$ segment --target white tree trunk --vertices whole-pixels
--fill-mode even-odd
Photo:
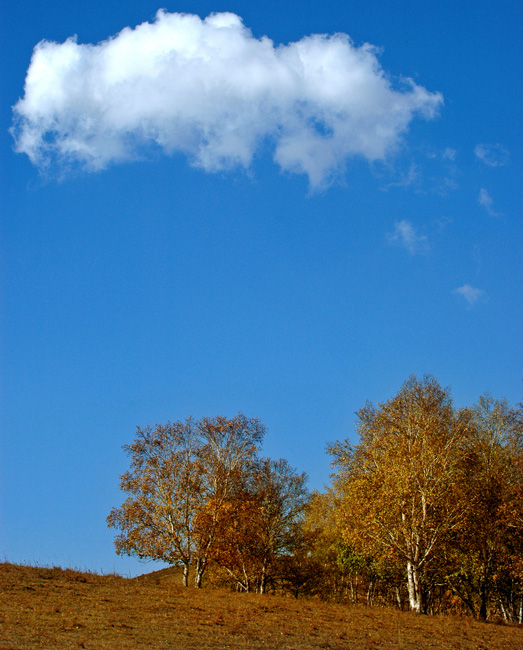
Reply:
[[[419,568],[415,566],[409,561],[407,563],[407,585],[409,597],[409,601],[410,609],[418,613],[423,613],[423,604],[421,586],[420,581]]]

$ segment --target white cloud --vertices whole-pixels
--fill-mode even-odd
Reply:
[[[87,170],[103,169],[110,163],[142,156],[152,144],[167,153],[181,151],[189,156],[191,163],[211,171],[237,166],[248,168],[259,145],[268,139],[274,149],[274,158],[283,170],[307,174],[312,186],[322,186],[341,170],[347,158],[360,155],[372,161],[382,159],[395,150],[415,115],[431,120],[444,102],[440,93],[431,93],[408,78],[394,86],[380,66],[375,48],[368,44],[356,48],[346,34],[313,35],[285,46],[275,46],[269,38],[256,39],[237,16],[231,13],[212,14],[203,20],[195,15],[158,12],[154,22],[123,29],[118,35],[96,45],[78,44],[74,36],[61,44],[42,40],[35,48],[25,81],[25,96],[15,105],[13,133],[17,152],[24,152],[40,168],[78,163]]]
[[[429,247],[427,237],[424,235],[419,235],[415,230],[411,223],[407,220],[403,220],[395,223],[394,232],[388,235],[388,239],[389,243],[396,244],[405,248],[406,248],[411,255],[418,254],[422,254],[427,252]]]
[[[485,188],[481,188],[479,194],[478,200],[479,204],[483,207],[488,211],[491,211],[493,202],[493,199]]]
[[[497,212],[493,208],[493,200],[490,194],[485,188],[481,188],[479,193],[478,200],[479,205],[483,207],[487,212],[490,216],[495,217],[502,216]]]
[[[509,153],[507,149],[501,145],[497,144],[478,144],[474,150],[476,157],[485,164],[490,167],[497,167],[506,165],[509,160]]]
[[[454,293],[462,296],[467,302],[470,307],[471,307],[484,297],[485,294],[483,290],[475,288],[468,284],[466,284],[454,290]]]
[[[409,187],[419,182],[420,176],[418,169],[415,163],[411,163],[411,164],[407,172],[399,171],[397,175],[398,179],[387,184],[380,189],[387,190],[396,187]]]

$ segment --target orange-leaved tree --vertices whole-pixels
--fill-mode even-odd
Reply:
[[[278,561],[292,553],[301,536],[301,526],[304,510],[308,497],[305,474],[298,474],[284,459],[274,460],[263,458],[254,460],[229,499],[224,502],[218,517],[219,526],[217,535],[218,541],[213,550],[213,560],[227,571],[241,589],[247,591],[254,590],[264,593]]]
[[[107,519],[108,525],[120,531],[115,541],[116,552],[163,561],[171,565],[184,565],[184,585],[188,584],[190,566],[195,569],[195,585],[200,587],[210,557],[218,538],[220,514],[224,505],[242,479],[242,475],[256,457],[265,432],[264,426],[256,419],[249,419],[239,413],[235,418],[217,417],[198,420],[193,419],[138,429],[135,441],[123,448],[131,459],[131,469],[121,477],[120,489],[128,496],[121,507],[113,509]]]

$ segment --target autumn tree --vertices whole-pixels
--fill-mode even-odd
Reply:
[[[500,606],[506,620],[516,620],[523,605],[523,585],[521,578],[523,511],[519,496],[522,488],[523,430],[520,412],[510,407],[506,401],[495,400],[488,395],[482,397],[474,407],[461,409],[460,416],[470,431],[463,444],[463,456],[460,479],[457,484],[455,498],[461,505],[463,517],[459,527],[455,530],[447,546],[447,583],[466,605],[472,615],[482,619],[487,619],[489,605]]]
[[[330,449],[337,472],[334,478],[334,487],[339,503],[337,511],[338,522],[343,540],[364,556],[377,556],[403,567],[411,610],[421,613],[426,612],[426,598],[432,582],[432,572],[440,548],[447,536],[461,522],[462,512],[453,497],[455,476],[461,455],[462,430],[453,410],[450,395],[431,376],[420,380],[413,376],[407,380],[394,398],[377,406],[369,403],[358,412],[360,443],[354,446],[347,441],[334,444]]]
[[[305,473],[298,474],[285,459],[273,460],[264,458],[257,469],[254,479],[254,490],[260,503],[259,518],[256,526],[261,544],[260,570],[260,592],[265,593],[271,569],[275,564],[277,560],[287,556],[291,556],[295,548],[300,544],[301,522],[308,495],[306,486],[307,478]]]
[[[260,593],[264,592],[278,562],[293,552],[300,540],[302,515],[307,498],[306,475],[297,473],[285,459],[274,460],[263,458],[254,460],[228,499],[224,501],[218,516],[218,542],[214,548],[213,559],[229,573],[240,587],[246,591],[254,589]]]
[[[304,586],[303,591],[311,595],[319,595],[326,598],[348,598],[352,604],[357,604],[363,581],[362,578],[365,567],[365,559],[342,539],[337,521],[338,507],[338,497],[332,489],[325,492],[314,491],[311,495],[306,507],[303,529],[306,540],[306,556],[302,560],[306,568],[306,573],[311,573],[311,579]]]
[[[338,561],[339,555],[340,541],[335,519],[335,508],[332,492],[325,492],[313,491],[306,506],[303,524],[303,532],[307,540],[306,562],[310,565],[315,577],[314,584],[309,586],[308,593],[331,596],[339,592],[340,586],[338,578],[340,573]]]
[[[254,461],[266,430],[259,421],[240,414],[230,420],[222,416],[197,420],[190,418],[185,421],[152,427],[138,428],[135,441],[124,448],[131,461],[130,470],[121,477],[120,487],[127,497],[121,508],[114,508],[107,519],[108,525],[120,531],[115,541],[116,552],[167,562],[171,565],[184,565],[184,585],[188,584],[190,566],[195,569],[195,585],[199,587],[218,536],[220,516],[224,505],[242,479],[245,468]]]

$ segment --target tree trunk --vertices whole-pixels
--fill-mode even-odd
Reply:
[[[188,587],[189,575],[189,564],[184,564],[183,573],[183,586],[187,588]]]
[[[396,601],[399,609],[401,610],[403,609],[403,605],[399,586],[396,586],[395,593],[396,597]]]
[[[196,565],[195,572],[196,570],[195,579],[195,587],[200,588],[202,587],[202,581],[203,577],[206,567],[206,561],[198,558]]]
[[[488,592],[486,584],[482,584],[480,588],[480,605],[478,615],[478,619],[485,621],[487,620],[487,614]]]
[[[454,594],[456,594],[466,606],[470,614],[476,619],[477,615],[474,603],[471,597],[466,593],[464,593],[451,583],[450,587]]]
[[[367,606],[372,606],[372,600],[374,588],[374,582],[370,580],[368,587],[366,597],[366,602]]]
[[[250,578],[248,574],[244,563],[242,567],[244,578],[244,589],[248,594],[250,591]]]
[[[418,613],[425,613],[424,603],[420,572],[418,567],[407,561],[407,584],[409,599],[410,609]]]
[[[351,573],[351,577],[348,579],[348,583],[350,588],[350,602],[353,604],[357,603],[356,602],[356,589],[354,583],[357,579],[357,573],[355,578],[353,578]]]
[[[498,598],[498,599],[501,611],[502,611],[503,618],[505,622],[511,622],[512,617],[509,615],[504,605],[503,601],[501,597]]]
[[[260,578],[259,592],[260,594],[264,594],[266,590],[267,576],[267,560],[264,560],[262,566],[262,570]]]

